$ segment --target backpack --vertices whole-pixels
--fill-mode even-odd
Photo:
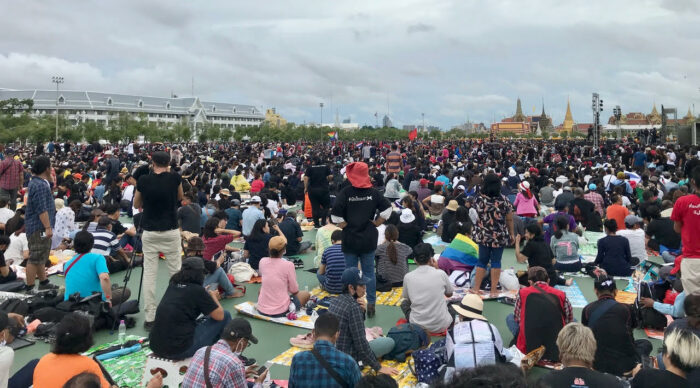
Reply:
[[[409,368],[419,382],[429,384],[434,383],[439,376],[441,371],[446,363],[446,339],[442,339],[432,344],[429,348],[415,350],[412,354],[414,367],[412,368],[409,361]]]
[[[242,262],[235,263],[229,268],[228,273],[234,276],[236,283],[242,283],[250,281],[253,276],[257,276],[257,273],[248,263]]]
[[[457,366],[464,365],[464,360],[455,356],[456,350],[458,345],[471,345],[470,351],[465,352],[464,354],[473,355],[473,368],[482,365],[489,365],[501,362],[505,362],[505,358],[501,354],[496,345],[496,339],[491,323],[484,322],[488,327],[490,334],[490,338],[484,342],[483,338],[475,338],[472,324],[474,321],[456,323],[454,327],[449,331],[448,335],[451,341],[454,345],[450,347],[452,350],[452,354],[447,355],[447,365],[452,368],[456,368]],[[477,351],[481,352],[476,348],[482,346],[477,344],[484,344],[493,351],[493,360],[483,359],[477,359]],[[455,328],[465,327],[469,326],[468,334],[467,338],[459,338],[455,337]]]
[[[396,360],[400,362],[405,362],[407,354],[424,347],[430,343],[430,339],[424,329],[417,325],[409,323],[405,323],[391,328],[387,334],[387,337],[393,339],[395,343],[394,347],[391,352],[385,355],[384,358],[387,359]]]
[[[636,313],[636,317],[639,328],[649,328],[658,330],[662,330],[667,326],[668,322],[666,316],[653,308],[645,307],[639,303],[639,299],[636,299],[634,305],[634,310]],[[647,282],[642,282],[639,284],[640,290],[640,297],[648,297],[657,300],[661,300],[657,297],[663,298],[663,294],[659,295],[656,295],[656,290],[653,285]]]

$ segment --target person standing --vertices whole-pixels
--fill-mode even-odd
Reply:
[[[402,160],[401,155],[398,151],[398,146],[395,144],[391,144],[391,151],[387,154],[386,158],[386,162],[385,166],[387,175],[390,174],[398,174],[401,169],[402,165]]]
[[[700,239],[696,238],[700,235],[700,165],[692,169],[690,177],[694,190],[694,194],[689,194],[681,197],[676,201],[671,216],[671,220],[674,221],[674,230],[681,235],[682,245],[682,252],[683,258],[681,262],[682,281],[685,292],[689,294],[694,292],[700,289]]]
[[[367,313],[371,318],[375,313],[376,291],[375,264],[375,254],[378,238],[377,226],[381,225],[391,214],[392,209],[388,200],[377,190],[373,188],[369,177],[367,164],[363,162],[352,162],[346,168],[346,173],[350,184],[338,193],[331,215],[333,222],[343,229],[342,247],[346,262],[346,268],[357,267],[359,262],[362,268],[363,275],[369,278],[367,286]],[[374,218],[379,211],[379,217]]]
[[[8,147],[5,151],[5,158],[0,165],[0,198],[7,200],[12,210],[16,210],[18,190],[23,187],[24,179],[24,170],[22,164],[19,160],[14,158],[14,150]]]
[[[25,290],[33,290],[36,278],[40,279],[39,290],[54,289],[58,287],[50,284],[45,269],[45,264],[48,259],[50,251],[56,212],[54,199],[52,193],[50,181],[52,179],[51,172],[50,159],[46,156],[38,156],[34,162],[32,169],[33,176],[29,182],[25,218],[25,229],[28,241],[29,255],[26,268],[26,283]]]
[[[320,157],[314,157],[312,166],[305,171],[304,180],[304,193],[309,195],[309,199],[312,209],[312,216],[315,228],[319,228],[326,224],[326,220],[330,203],[330,195],[328,181],[332,177],[332,173],[329,167],[321,162]]]
[[[142,238],[144,259],[143,268],[143,286],[145,297],[145,318],[144,327],[148,330],[153,327],[157,307],[155,294],[159,252],[163,253],[171,276],[178,272],[181,266],[180,250],[181,240],[177,217],[177,208],[184,195],[180,175],[169,170],[170,155],[162,150],[152,154],[152,172],[139,177],[134,198],[134,207],[143,209],[143,215],[141,223],[143,230]]]

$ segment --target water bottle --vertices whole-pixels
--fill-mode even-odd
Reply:
[[[124,344],[126,339],[126,325],[124,320],[120,320],[120,322],[118,330],[118,340],[119,344]]]

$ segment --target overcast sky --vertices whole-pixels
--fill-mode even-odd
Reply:
[[[521,97],[525,114],[540,113],[542,100],[557,125],[563,121],[568,96],[576,122],[591,122],[591,92],[599,91],[605,103],[605,118],[618,103],[624,111],[650,112],[652,104],[677,107],[682,117],[693,103],[700,114],[700,0],[473,1],[469,0],[265,1],[18,1],[2,0],[0,55],[0,88],[52,88],[51,75],[63,75],[66,89],[167,96],[171,93],[189,97],[194,76],[194,94],[204,99],[275,108],[292,122],[319,122],[319,102],[324,102],[324,122],[331,122],[337,110],[341,120],[350,116],[355,123],[374,125],[374,113],[389,114],[396,125],[419,123],[424,112],[426,125],[438,125],[445,129],[468,120],[487,123],[514,114],[517,96]]]

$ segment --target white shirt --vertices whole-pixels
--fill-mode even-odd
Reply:
[[[666,156],[667,156],[667,160],[666,164],[669,165],[675,165],[676,160],[676,156],[674,152],[673,151],[669,151]]]
[[[24,251],[28,251],[28,245],[27,238],[25,233],[21,233],[17,235],[13,232],[10,236],[10,244],[4,254],[5,259],[8,260],[12,259],[14,263],[18,264],[24,259],[23,254]]]
[[[0,223],[5,224],[6,224],[8,220],[14,216],[15,212],[10,209],[6,207],[4,208],[0,208]]]
[[[134,185],[128,185],[124,190],[122,195],[122,199],[131,202],[133,198],[134,194]]]
[[[2,346],[0,349],[0,388],[7,388],[10,374],[10,370],[14,359],[14,353],[13,349],[8,346]]]
[[[637,258],[641,261],[646,260],[648,257],[646,249],[645,240],[645,234],[644,230],[640,228],[641,229],[628,229],[618,230],[616,234],[624,237],[628,239],[630,247],[631,256]]]

